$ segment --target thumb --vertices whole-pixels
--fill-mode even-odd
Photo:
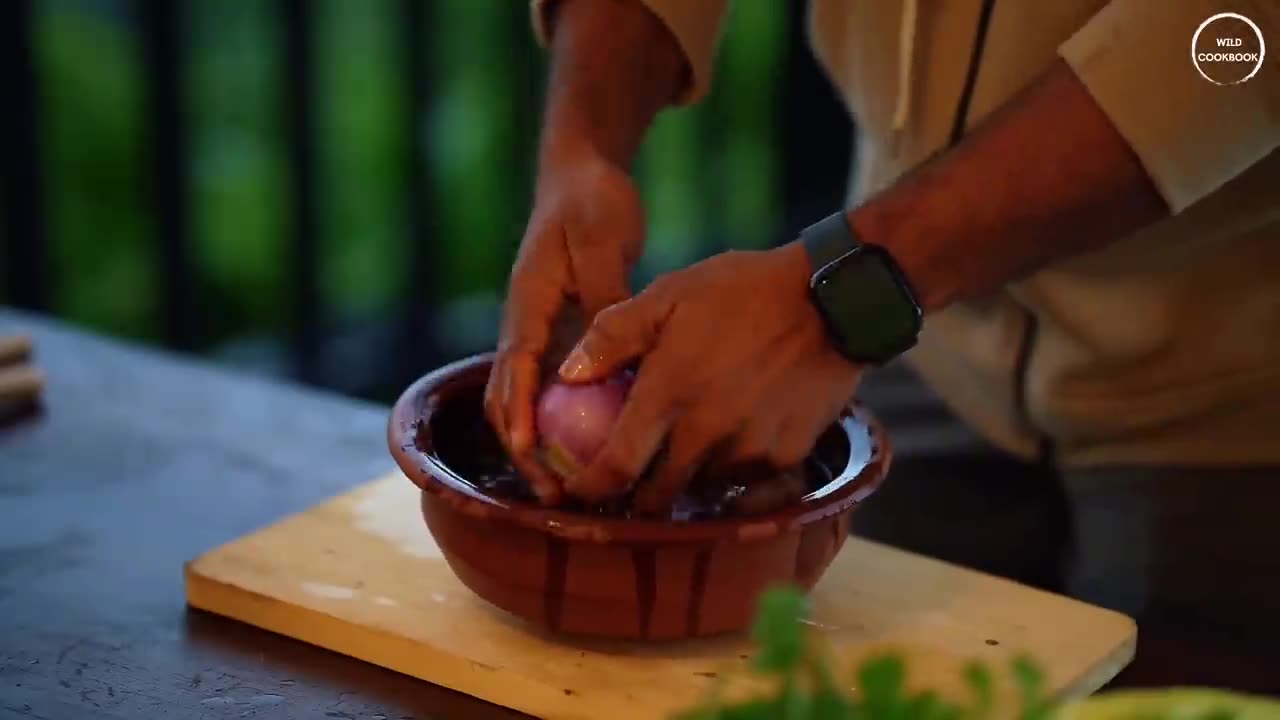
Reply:
[[[601,380],[620,370],[633,360],[649,352],[658,340],[663,322],[668,314],[669,303],[658,293],[643,292],[633,298],[612,305],[597,313],[591,324],[559,369],[559,376],[567,382],[577,383]]]

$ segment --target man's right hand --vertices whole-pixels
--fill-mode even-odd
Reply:
[[[563,491],[561,484],[537,459],[534,407],[542,375],[553,375],[561,357],[579,340],[571,325],[582,331],[600,309],[630,297],[629,271],[642,252],[645,230],[640,196],[629,175],[630,165],[654,116],[677,98],[690,77],[685,57],[670,30],[639,0],[556,0],[534,5],[547,8],[552,61],[533,210],[511,274],[496,358],[486,389],[485,403],[487,418],[518,469],[544,504],[558,503]]]
[[[645,231],[643,210],[638,192],[628,173],[587,146],[549,151],[543,158],[534,207],[511,274],[495,363],[485,392],[486,416],[518,469],[544,503],[557,503],[562,493],[561,482],[545,470],[536,456],[535,399],[544,373],[552,373],[560,358],[548,357],[559,322],[577,312],[586,324],[603,308],[630,297],[629,272],[642,251]],[[561,351],[565,353],[577,338],[571,337]]]

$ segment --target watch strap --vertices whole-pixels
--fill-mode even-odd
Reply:
[[[859,247],[860,243],[844,211],[838,211],[814,223],[801,231],[800,238],[810,260],[812,272],[816,273],[822,268]]]
[[[886,249],[861,242],[844,212],[836,212],[800,231],[800,238],[808,256],[812,271],[810,282],[811,299],[826,323],[831,340],[838,351],[853,362],[880,365],[914,346],[921,327],[922,315],[914,290]]]

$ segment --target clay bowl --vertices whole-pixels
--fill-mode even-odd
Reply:
[[[421,489],[421,509],[428,529],[456,576],[472,591],[491,604],[550,632],[603,638],[669,640],[734,632],[750,626],[760,594],[771,586],[787,584],[809,590],[824,573],[848,536],[850,514],[881,483],[888,466],[891,451],[881,428],[865,411],[852,406],[817,442],[812,457],[833,478],[792,505],[774,512],[747,517],[686,521],[613,517],[541,507],[532,501],[500,500],[485,494],[470,480],[506,458],[483,416],[482,397],[492,357],[486,354],[465,359],[427,374],[405,390],[392,409],[388,430],[389,448],[402,471]]]

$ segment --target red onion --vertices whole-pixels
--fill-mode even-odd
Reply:
[[[588,465],[603,446],[624,404],[632,383],[632,373],[624,372],[602,381],[590,383],[568,383],[556,381],[544,388],[538,400],[535,420],[545,463],[564,479],[569,480]]]

